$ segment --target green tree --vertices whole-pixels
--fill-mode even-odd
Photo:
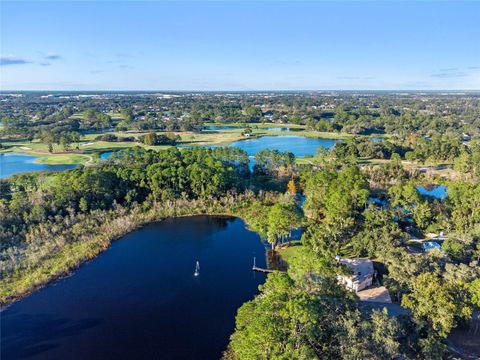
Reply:
[[[150,132],[144,136],[143,141],[145,145],[151,146],[156,145],[157,141],[157,137],[156,133],[152,132]]]
[[[471,317],[471,309],[468,304],[455,296],[456,291],[436,275],[432,273],[423,273],[411,280],[411,293],[404,295],[402,301],[402,305],[412,310],[414,318],[421,327],[426,326],[433,329],[438,336],[445,338],[456,325],[460,318],[467,318]]]
[[[362,230],[352,238],[351,244],[357,256],[381,257],[390,249],[401,245],[406,240],[406,235],[395,221],[395,216],[394,212],[374,207],[370,207],[362,213],[365,219]]]
[[[341,359],[376,359],[380,360],[387,359],[392,359],[399,355],[400,341],[400,327],[397,319],[389,317],[386,307],[382,311],[378,310],[374,310],[369,319],[358,310],[348,311],[340,317],[340,330],[338,334],[340,345]]]
[[[81,197],[79,203],[79,207],[80,211],[85,212],[88,210],[88,201],[83,197]]]
[[[230,348],[232,353],[231,358],[239,359],[318,359],[324,347],[329,352],[327,344],[321,343],[321,339],[328,336],[329,319],[334,319],[336,310],[330,301],[322,301],[322,298],[306,294],[298,289],[288,275],[278,273],[269,275],[266,282],[261,288],[261,295],[243,305],[238,311],[236,319],[236,331],[231,337]],[[341,299],[338,299],[337,306],[341,307]]]
[[[69,133],[64,133],[60,135],[59,143],[63,148],[66,151],[68,151],[72,142],[72,139]]]
[[[473,304],[478,308],[480,308],[480,278],[478,278],[474,280],[469,284],[469,291],[471,295],[471,299],[472,303]]]
[[[291,230],[299,226],[301,219],[301,212],[295,204],[283,204],[276,204],[271,207],[268,214],[268,224],[267,237],[269,242],[272,246],[272,249],[274,249],[278,241],[283,239],[289,236]]]
[[[48,150],[50,153],[53,152],[53,145],[56,141],[55,135],[50,131],[45,130],[40,133],[40,140],[48,146]]]

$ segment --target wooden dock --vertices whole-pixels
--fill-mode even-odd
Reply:
[[[280,272],[286,273],[286,271],[279,270],[275,270],[263,268],[256,266],[256,260],[254,256],[254,258],[252,270],[253,271],[265,273],[269,273]]]
[[[276,270],[272,270],[258,267],[253,265],[252,270],[258,272],[269,273],[276,272]]]

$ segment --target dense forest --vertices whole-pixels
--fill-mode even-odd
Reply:
[[[304,208],[307,222],[299,254],[289,261],[288,273],[269,276],[258,297],[242,306],[237,315],[236,332],[232,335],[229,349],[224,355],[224,359],[308,359],[321,358],[370,359],[411,358],[440,359],[447,348],[445,341],[452,330],[459,327],[468,327],[474,313],[478,311],[480,296],[480,245],[479,236],[480,184],[476,182],[448,182],[448,199],[441,200],[419,195],[415,185],[421,179],[404,173],[399,178],[392,173],[379,188],[378,180],[372,181],[377,174],[350,164],[339,169],[335,166],[322,169],[304,168],[300,175],[303,191],[307,198]],[[401,305],[410,312],[395,319],[388,316],[386,309],[366,309],[335,280],[345,269],[335,260],[338,255],[345,257],[358,257],[374,259],[382,276],[382,282],[389,290],[395,302]],[[410,240],[413,234],[442,231],[449,232],[441,251],[433,251],[420,254],[412,249]],[[373,194],[372,183],[376,184],[375,195],[382,189],[386,202],[380,204],[370,201]],[[395,169],[389,164],[383,170],[388,173]]]

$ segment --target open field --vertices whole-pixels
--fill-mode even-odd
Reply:
[[[125,119],[124,115],[120,113],[110,112],[108,112],[107,115],[109,115],[112,120],[117,121],[121,121]],[[70,119],[80,119],[78,120],[84,119],[85,116],[83,112],[77,112],[70,116]]]
[[[52,165],[61,164],[84,164],[92,160],[91,156],[79,154],[54,154],[56,155],[43,156],[39,158],[34,162]]]

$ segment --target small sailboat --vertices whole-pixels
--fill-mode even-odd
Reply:
[[[194,275],[194,276],[198,276],[200,274],[200,270],[199,261],[197,261],[196,264]]]

